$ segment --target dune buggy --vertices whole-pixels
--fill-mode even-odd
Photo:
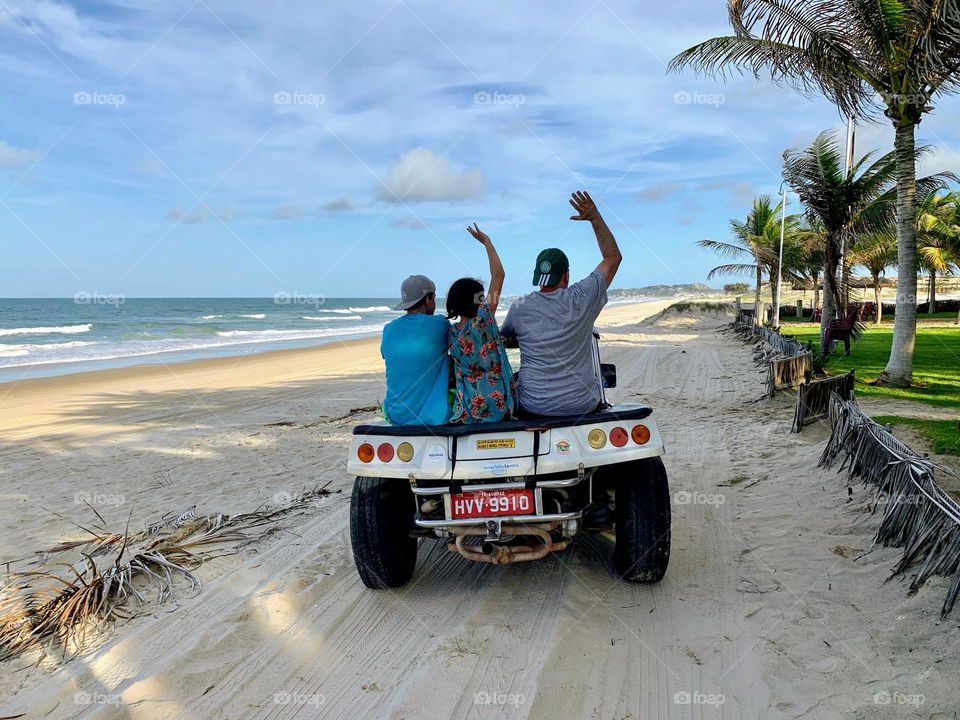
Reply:
[[[384,422],[355,426],[347,466],[356,478],[351,500],[350,523],[352,549],[359,576],[369,589],[401,587],[413,576],[420,539],[438,539],[466,559],[498,564],[537,560],[566,548],[579,532],[613,534],[615,572],[629,582],[657,582],[665,575],[670,553],[670,502],[668,480],[662,460],[663,443],[649,406],[617,405],[588,415],[490,423],[431,426],[392,426]],[[615,386],[615,368],[608,364],[600,367],[604,387]]]

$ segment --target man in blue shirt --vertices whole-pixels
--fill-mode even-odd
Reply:
[[[406,314],[388,323],[382,332],[381,353],[386,365],[386,397],[384,403],[384,413],[388,421],[396,425],[431,425],[448,423],[450,411],[448,395],[449,381],[448,334],[450,325],[447,320],[434,314],[436,307],[436,285],[428,278],[419,274],[406,278],[401,287],[401,302],[393,309],[406,311]]]

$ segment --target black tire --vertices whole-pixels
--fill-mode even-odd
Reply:
[[[615,483],[615,527],[616,539],[614,559],[615,568],[621,578],[630,582],[652,583],[660,581],[666,572],[670,557],[671,523],[670,497],[667,475],[661,458],[655,457],[618,465],[612,468],[617,476]]]
[[[355,481],[351,500],[350,527],[352,549],[357,570],[364,585],[372,589],[396,588],[404,585],[412,577],[416,563],[418,539],[410,534],[414,524],[415,502],[409,483],[401,479],[358,477]]]

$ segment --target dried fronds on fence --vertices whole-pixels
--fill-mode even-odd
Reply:
[[[768,363],[768,396],[772,397],[779,390],[792,389],[798,387],[812,372],[813,354],[807,352],[797,356],[771,359]]]
[[[743,341],[756,343],[754,351],[754,359],[758,367],[766,365],[768,369],[767,386],[767,396],[772,397],[776,391],[796,387],[808,377],[813,369],[813,354],[796,339],[782,336],[779,332],[754,324],[751,317],[741,315],[727,328]]]
[[[281,505],[231,517],[223,514],[197,516],[193,507],[184,513],[168,516],[140,531],[131,533],[91,532],[91,539],[65,542],[38,554],[28,570],[8,573],[0,590],[0,662],[35,651],[47,652],[57,648],[64,657],[69,653],[78,654],[88,647],[94,638],[103,636],[116,620],[133,617],[150,602],[146,596],[152,586],[156,592],[155,603],[163,603],[173,597],[178,578],[195,594],[202,588],[192,569],[213,558],[228,555],[277,531],[282,517],[304,509],[312,499],[329,493],[319,486]],[[58,557],[74,550],[81,556],[72,562]]]
[[[799,433],[805,425],[828,416],[830,411],[831,397],[835,391],[843,400],[852,400],[855,396],[855,371],[851,369],[849,373],[804,383],[799,386],[792,432]]]
[[[829,467],[842,455],[841,471],[846,466],[849,479],[858,478],[875,486],[878,501],[885,496],[884,514],[874,542],[903,548],[903,555],[892,571],[891,578],[915,566],[919,568],[910,585],[910,593],[916,592],[931,576],[955,576],[941,610],[941,618],[950,613],[960,592],[960,505],[935,483],[933,463],[920,456],[867,416],[851,401],[845,401],[835,393],[831,397],[830,414],[833,431],[821,458],[820,467]]]

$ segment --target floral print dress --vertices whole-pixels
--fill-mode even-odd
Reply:
[[[468,319],[462,328],[452,324],[449,333],[449,350],[454,366],[456,390],[450,422],[474,423],[499,421],[512,418],[515,410],[516,385],[496,320],[490,312],[487,303],[479,305],[477,316]]]

